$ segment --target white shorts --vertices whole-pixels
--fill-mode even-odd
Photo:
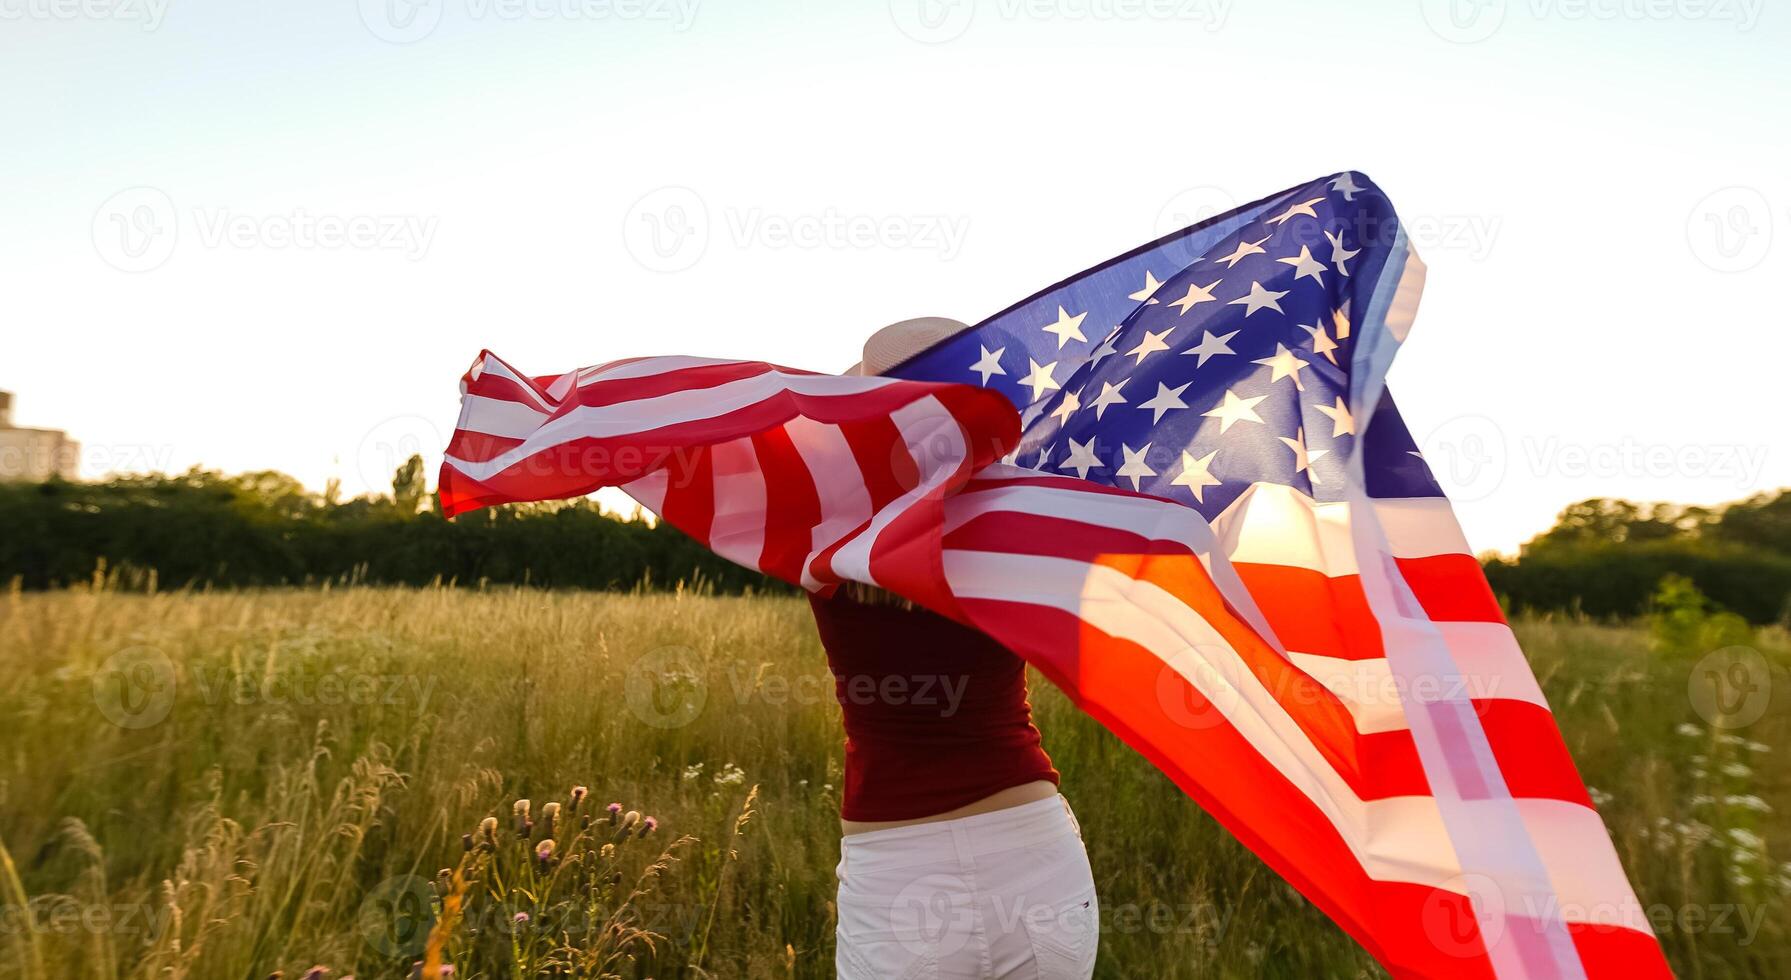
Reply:
[[[1002,810],[947,821],[848,835],[842,839],[837,906],[836,971],[840,980],[984,980],[988,978],[1086,980],[1092,975],[1099,939],[1099,914],[1092,876],[1077,824],[1064,798],[1058,796]]]

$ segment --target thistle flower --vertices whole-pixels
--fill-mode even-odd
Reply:
[[[549,838],[555,834],[555,828],[560,808],[560,803],[551,800],[543,805],[541,816],[542,833]]]
[[[329,972],[327,968],[319,965],[315,965],[303,974],[302,980],[327,980]]]
[[[622,805],[618,802],[612,802],[606,808],[611,825],[617,824],[618,818],[622,811]]]
[[[482,820],[479,829],[479,834],[482,841],[495,846],[498,821],[495,816],[488,816]]]
[[[555,841],[550,837],[542,840],[537,847],[536,852],[537,859],[545,870],[552,862],[556,847]]]
[[[570,799],[570,806],[576,813],[589,793],[587,787],[581,785],[577,785],[572,788]]]
[[[621,817],[620,824],[620,830],[623,835],[627,834],[636,826],[641,822],[641,814],[636,810],[629,810]]]
[[[520,924],[530,922],[530,916],[528,912],[524,911],[517,911],[512,918],[513,922]]]
[[[515,802],[513,809],[514,826],[518,837],[527,837],[532,826],[530,816],[531,802],[527,799],[520,799]]]
[[[615,851],[614,843],[605,843],[600,850],[600,856],[606,860],[613,859]]]
[[[640,837],[644,837],[656,830],[658,826],[658,822],[655,817],[649,816],[644,818],[639,835]]]
[[[472,851],[475,846],[473,834],[463,834],[462,839],[463,851],[468,852]]]

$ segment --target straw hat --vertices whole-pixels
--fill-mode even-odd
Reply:
[[[943,317],[922,317],[901,321],[878,330],[865,341],[862,351],[862,361],[845,372],[852,375],[880,375],[933,346],[971,327],[963,322]]]

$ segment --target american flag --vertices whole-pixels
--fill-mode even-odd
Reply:
[[[1343,173],[1273,195],[1159,240],[1052,286],[876,378],[833,376],[750,362],[655,356],[532,378],[484,352],[463,379],[462,415],[440,476],[448,515],[495,503],[573,496],[614,484],[724,557],[816,591],[850,580],[881,586],[986,632],[1030,662],[1090,714],[1143,754],[1399,977],[1662,977],[1672,975],[1538,686],[1438,486],[1385,389],[1386,372],[1415,315],[1425,273],[1384,194],[1361,173]]]

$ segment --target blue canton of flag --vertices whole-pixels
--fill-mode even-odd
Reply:
[[[1368,308],[1370,287],[1394,250],[1398,219],[1384,194],[1362,175],[1348,171],[1276,194],[1191,227],[1055,285],[886,373],[900,378],[965,382],[996,389],[1022,411],[1023,439],[1009,461],[1040,470],[1151,493],[1193,507],[1211,520],[1256,482],[1286,484],[1320,501],[1345,500],[1347,463],[1362,432],[1367,493],[1375,497],[1442,496],[1389,397],[1379,398],[1372,427],[1350,415],[1352,365],[1360,355],[1350,310]]]

